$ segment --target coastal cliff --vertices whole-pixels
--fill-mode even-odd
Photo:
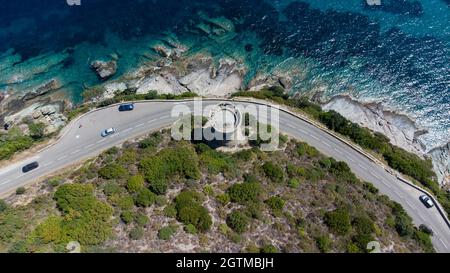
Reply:
[[[388,110],[380,103],[361,103],[348,96],[343,95],[334,97],[322,105],[324,110],[333,110],[339,113],[348,119],[362,126],[383,134],[388,137],[393,145],[400,147],[423,158],[431,158],[435,172],[439,182],[443,187],[450,183],[450,143],[442,147],[435,148],[430,151],[420,140],[420,136],[428,133],[425,129],[419,128],[413,120],[405,115]]]

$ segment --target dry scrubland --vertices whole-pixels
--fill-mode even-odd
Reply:
[[[169,132],[163,131],[109,150],[75,170],[68,171],[67,175],[51,178],[13,196],[0,203],[0,252],[64,252],[69,241],[79,241],[84,252],[317,252],[365,252],[368,241],[380,241],[383,251],[408,252],[422,252],[433,251],[429,236],[412,225],[411,220],[399,205],[380,195],[374,187],[356,178],[345,163],[335,161],[320,154],[316,149],[298,141],[281,137],[283,149],[270,153],[259,151],[257,142],[234,154],[218,152],[201,143],[176,142],[171,140]]]

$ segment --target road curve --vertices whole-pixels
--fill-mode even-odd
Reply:
[[[148,101],[136,103],[135,111],[123,113],[119,112],[115,106],[96,110],[84,115],[71,123],[63,130],[63,134],[57,142],[28,159],[0,169],[0,196],[13,191],[18,187],[26,185],[82,160],[95,156],[107,149],[154,130],[169,126],[179,118],[171,116],[172,108],[177,105],[183,105],[192,109],[194,104],[192,101]],[[450,253],[450,229],[436,207],[427,210],[419,200],[422,192],[402,182],[394,175],[389,173],[381,166],[375,163],[340,140],[321,129],[299,118],[284,111],[280,111],[280,131],[306,142],[315,147],[321,152],[338,160],[347,162],[351,169],[359,178],[372,183],[384,194],[402,205],[413,220],[416,225],[425,224],[435,232],[432,241],[437,251]],[[37,160],[41,166],[37,169],[27,174],[22,173],[22,166]],[[117,129],[116,134],[106,138],[100,137],[100,131],[111,126]],[[203,107],[214,105],[223,100],[203,100]],[[251,102],[236,102],[244,107],[255,104]]]

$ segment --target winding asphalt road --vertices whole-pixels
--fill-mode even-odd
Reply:
[[[138,102],[133,112],[119,112],[117,107],[110,107],[88,113],[65,128],[59,141],[26,160],[0,169],[0,196],[8,193],[50,174],[81,161],[94,156],[109,148],[154,130],[170,125],[179,118],[170,115],[175,104],[193,108],[194,102],[175,102],[171,101],[161,102]],[[434,230],[433,243],[438,252],[450,252],[450,229],[436,208],[427,209],[418,199],[424,193],[398,180],[396,176],[387,172],[383,167],[376,164],[338,139],[324,131],[286,112],[280,111],[280,131],[306,142],[315,147],[321,152],[338,160],[347,162],[355,174],[360,178],[372,183],[384,194],[402,205],[413,220],[416,225],[425,224]],[[22,173],[22,166],[37,160],[41,166],[37,169],[27,174]],[[113,127],[117,129],[117,133],[104,139],[99,135],[102,129]],[[203,106],[215,105],[222,100],[208,100],[203,102]],[[249,102],[238,102],[234,104],[246,106],[253,104]]]

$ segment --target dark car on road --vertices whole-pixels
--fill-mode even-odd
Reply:
[[[422,195],[424,196],[420,196],[420,198],[419,198],[422,203],[428,208],[430,208],[434,207],[434,203],[430,197],[426,195]]]
[[[26,173],[38,168],[39,167],[39,163],[37,162],[32,162],[32,163],[25,165],[22,169],[23,173]]]
[[[120,105],[118,109],[119,109],[120,112],[131,111],[135,110],[134,109],[134,104],[130,103],[128,104],[124,104]]]

